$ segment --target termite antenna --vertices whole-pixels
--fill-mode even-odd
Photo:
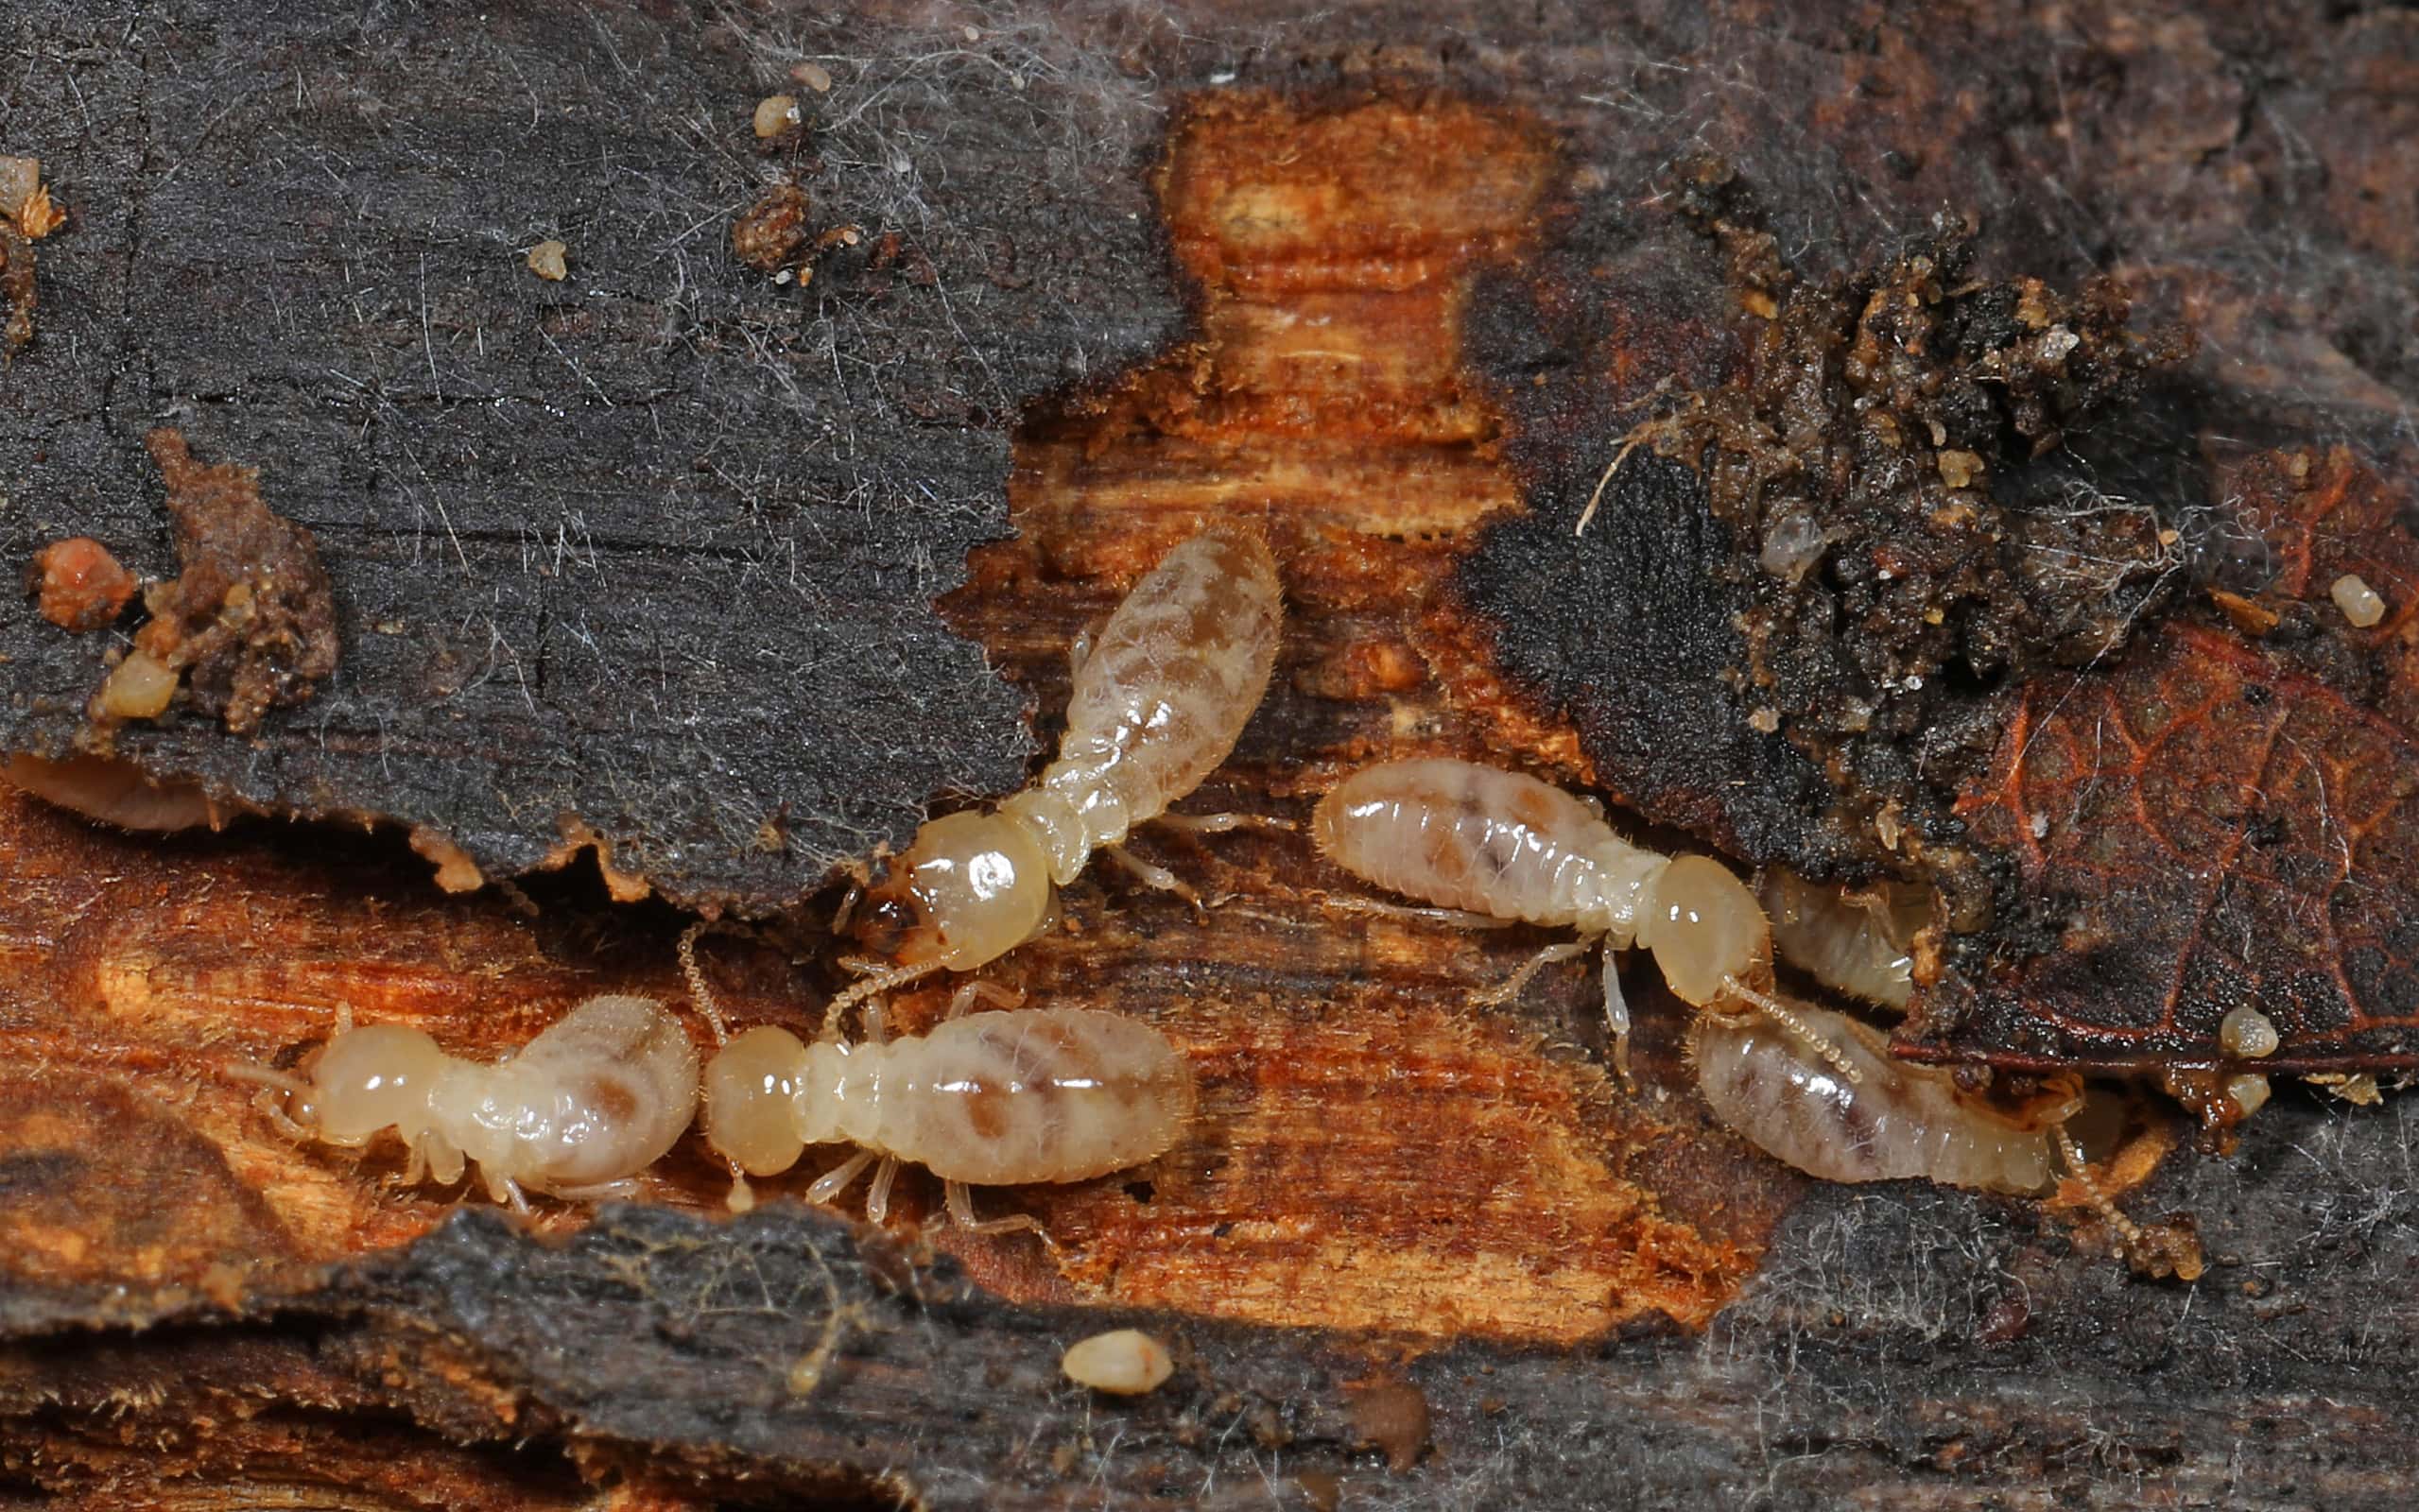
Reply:
[[[727,1046],[731,1039],[717,1000],[697,957],[697,942],[715,923],[700,918],[682,934],[677,948],[677,955],[694,1005],[708,1024],[719,1048]],[[743,1213],[752,1210],[756,1200],[743,1166],[736,1160],[726,1158],[733,1182],[725,1201],[730,1211]]]
[[[1814,1029],[1779,999],[1748,987],[1735,976],[1725,976],[1724,988],[1797,1038],[1819,1057],[1852,1085],[1861,1085],[1862,1073],[1843,1052]]]
[[[709,1024],[718,1046],[728,1045],[730,1037],[718,1003],[697,958],[696,942],[711,925],[709,920],[701,919],[693,922],[681,936],[677,949],[678,958],[695,1006]]]
[[[287,1093],[293,1096],[309,1097],[315,1090],[310,1084],[287,1074],[256,1064],[240,1063],[222,1067],[222,1074],[232,1080],[249,1083]]]
[[[2117,1234],[2129,1258],[2143,1247],[2144,1236],[2141,1229],[2118,1209],[2114,1200],[2093,1176],[2080,1147],[2062,1122],[2053,1127],[2053,1135],[2065,1163],[2082,1189],[2090,1205]]]
[[[846,1009],[869,998],[876,997],[942,970],[942,961],[935,959],[919,964],[893,968],[873,972],[848,987],[833,998],[827,1007],[827,1024],[838,1024]]]

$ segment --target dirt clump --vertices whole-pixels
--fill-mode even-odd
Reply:
[[[338,651],[333,587],[309,530],[272,512],[259,496],[257,470],[236,464],[196,463],[180,431],[161,427],[146,437],[147,449],[163,472],[181,570],[177,577],[148,587],[143,597],[151,618],[136,632],[134,648],[111,673],[88,709],[91,748],[106,751],[115,727],[164,713],[181,684],[198,709],[218,718],[235,735],[252,732],[269,709],[302,703],[337,668]]]

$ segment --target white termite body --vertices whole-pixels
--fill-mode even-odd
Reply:
[[[982,988],[971,985],[959,993],[950,1018],[924,1035],[851,1044],[829,1039],[809,1044],[779,1026],[758,1026],[734,1037],[707,1066],[704,1095],[708,1141],[740,1171],[759,1177],[788,1169],[810,1144],[849,1143],[860,1152],[811,1187],[808,1200],[827,1203],[876,1158],[882,1161],[867,1208],[869,1219],[882,1221],[892,1174],[900,1161],[922,1164],[947,1182],[951,1215],[969,1228],[1037,1227],[1027,1217],[975,1223],[967,1186],[1080,1181],[1149,1161],[1173,1144],[1192,1116],[1197,1096],[1189,1065],[1159,1030],[1133,1019],[1096,1010],[1019,1008],[966,1014],[965,1005]]]
[[[1772,931],[1754,892],[1710,857],[1666,857],[1622,840],[1593,807],[1538,779],[1446,758],[1386,763],[1356,772],[1321,799],[1312,821],[1313,837],[1324,854],[1366,880],[1454,910],[1577,930],[1581,940],[1545,951],[1512,981],[1515,988],[1537,965],[1602,945],[1649,948],[1676,995],[1700,1010],[1692,1033],[1699,1085],[1722,1122],[1776,1158],[1815,1175],[1844,1182],[1910,1177],[2011,1191],[2036,1191],[2049,1177],[2049,1121],[2017,1124],[1956,1087],[1950,1072],[1897,1062],[1875,1031],[1843,1016],[1782,998],[1771,983]],[[1815,918],[1815,890],[1807,886],[1805,915],[1793,914],[1782,941],[1819,950],[1843,984],[1884,998],[1904,956],[1884,923],[1837,907]],[[1626,1074],[1627,1010],[1609,957],[1603,974],[1616,1065]]]
[[[295,1075],[239,1067],[232,1074],[265,1085],[261,1105],[294,1137],[349,1148],[363,1147],[389,1129],[411,1150],[405,1181],[458,1182],[473,1163],[493,1199],[526,1209],[523,1188],[575,1199],[627,1191],[627,1179],[666,1153],[693,1120],[700,1067],[690,1036],[673,1015],[645,997],[610,995],[588,998],[510,1057],[492,1065],[447,1055],[425,1032],[398,1024],[354,1025],[342,1012],[336,1036],[305,1057]]]
[[[1770,977],[1770,935],[1752,891],[1717,862],[1697,855],[1669,858],[1623,841],[1595,809],[1538,778],[1438,757],[1382,764],[1356,771],[1322,799],[1312,819],[1313,838],[1322,853],[1354,873],[1391,889],[1469,913],[1578,930],[1582,940],[1540,958],[1567,957],[1601,941],[1609,950],[1641,946],[1650,951],[1677,996],[1703,1008],[1759,993]],[[1602,976],[1616,1064],[1625,1071],[1629,1017],[1609,954]]]
[[[1794,1015],[1862,1073],[1851,1085],[1831,1061],[1810,1053],[1804,1039],[1759,1017],[1702,1013],[1691,1026],[1690,1052],[1701,1091],[1720,1121],[1763,1150],[1817,1177],[1844,1183],[1918,1177],[1951,1185],[2021,1194],[2040,1193],[2056,1177],[2051,1128],[2075,1109],[2070,1104],[2047,1116],[2012,1116],[1959,1091],[1950,1070],[1896,1060],[1876,1029],[1842,1014],[1801,1003]]]
[[[1810,882],[1782,867],[1769,870],[1760,890],[1780,957],[1830,988],[1866,1001],[1904,1011],[1910,1003],[1913,988],[1913,936],[1928,919],[1929,905],[1921,889],[1889,881],[1855,892]]]
[[[1227,757],[1264,694],[1273,664],[1282,619],[1281,592],[1272,556],[1257,533],[1234,529],[1207,532],[1177,546],[1133,587],[1101,629],[1076,671],[1061,753],[1034,783],[988,813],[960,813],[929,821],[865,900],[857,938],[890,956],[900,968],[849,1000],[933,970],[969,971],[1005,954],[1044,927],[1056,887],[1075,880],[1096,850],[1118,846],[1132,830],[1199,785]]]

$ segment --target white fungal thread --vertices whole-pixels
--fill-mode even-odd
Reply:
[[[1281,593],[1273,558],[1256,532],[1225,529],[1202,534],[1176,547],[1133,587],[1087,648],[1080,648],[1060,754],[1034,783],[988,813],[965,812],[929,821],[866,898],[855,924],[856,938],[895,960],[897,970],[854,985],[834,1003],[836,1010],[937,970],[969,971],[1001,955],[1046,927],[1057,888],[1074,880],[1096,850],[1114,850],[1136,825],[1158,817],[1224,761],[1267,689],[1282,623]],[[1169,873],[1132,862],[1146,881],[1189,894]]]
[[[695,1112],[699,1074],[696,1049],[677,1019],[649,999],[609,994],[585,1000],[510,1057],[492,1065],[449,1056],[423,1031],[396,1024],[354,1025],[349,1009],[339,1009],[337,1033],[289,1074],[250,1065],[229,1068],[229,1075],[263,1086],[256,1105],[291,1138],[358,1149],[390,1129],[410,1148],[405,1184],[429,1179],[447,1186],[460,1180],[473,1163],[492,1198],[526,1211],[525,1188],[576,1200],[625,1194],[631,1177],[665,1153],[686,1129]]]
[[[708,1143],[741,1173],[762,1177],[789,1169],[809,1144],[850,1143],[858,1151],[808,1188],[808,1201],[827,1204],[878,1160],[866,1209],[869,1221],[883,1222],[895,1172],[902,1161],[920,1163],[943,1179],[952,1221],[974,1232],[1042,1228],[1028,1214],[977,1221],[969,1186],[1077,1182],[1150,1160],[1172,1144],[1192,1115],[1197,1099],[1189,1066],[1156,1028],[1119,1015],[1091,1010],[1020,1008],[968,1014],[976,997],[1014,1005],[1022,998],[987,984],[970,982],[956,994],[947,1019],[927,1035],[886,1039],[878,1010],[868,1011],[869,1040],[854,1045],[833,1038],[807,1044],[785,1028],[758,1025],[730,1040],[706,1067],[703,1096]]]

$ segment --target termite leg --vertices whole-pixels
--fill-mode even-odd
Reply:
[[[1537,952],[1498,987],[1475,995],[1473,1001],[1481,1005],[1496,1005],[1512,1001],[1537,973],[1548,965],[1580,956],[1596,947],[1597,936],[1557,942]]]
[[[624,1177],[613,1181],[553,1189],[551,1194],[565,1201],[597,1202],[608,1200],[633,1200],[641,1194],[640,1183],[633,1177]]]
[[[335,1017],[336,1030],[338,1035],[351,1033],[354,1027],[354,1016],[348,1001],[337,1005]]]
[[[1473,931],[1509,928],[1517,921],[1465,910],[1428,906],[1408,905],[1349,894],[1329,894],[1322,896],[1322,904],[1343,912],[1374,915],[1395,919]]]
[[[1240,829],[1253,829],[1287,833],[1298,833],[1299,827],[1294,821],[1277,816],[1228,812],[1210,815],[1190,815],[1168,812],[1158,815],[1146,822],[1182,833],[1197,834],[1226,833]]]
[[[1617,953],[1606,950],[1602,966],[1604,1008],[1615,1068],[1625,1086],[1633,1086],[1629,1067],[1629,1044],[1631,1022],[1617,970]]]
[[[2142,1247],[2143,1236],[2141,1229],[2123,1212],[2093,1176],[2079,1145],[2063,1123],[2054,1126],[2053,1133],[2063,1160],[2084,1192],[2087,1201],[2117,1235],[2129,1258]]]
[[[990,1220],[977,1220],[972,1204],[971,1190],[965,1182],[952,1180],[945,1183],[946,1205],[952,1223],[964,1231],[977,1236],[1029,1230],[1037,1235],[1045,1245],[1055,1250],[1058,1246],[1040,1221],[1028,1213],[1012,1213]]]
[[[406,1187],[417,1186],[425,1179],[428,1170],[426,1156],[419,1143],[415,1141],[410,1147],[406,1168],[399,1180],[399,1184]]]
[[[1022,991],[987,982],[976,981],[965,984],[953,995],[943,1021],[955,1020],[964,1015],[977,998],[996,1007],[1013,1009],[1026,1000]]]
[[[1093,645],[1093,634],[1087,629],[1078,633],[1068,647],[1067,656],[1070,682],[1080,679],[1082,667],[1089,659]]]
[[[891,1190],[900,1163],[896,1157],[886,1155],[880,1160],[870,1187],[865,1210],[867,1221],[879,1226],[886,1220]]]
[[[509,1203],[515,1212],[523,1216],[530,1215],[531,1209],[519,1183],[510,1177],[487,1172],[482,1172],[492,1200],[502,1203]]]
[[[1815,1030],[1777,998],[1747,987],[1734,975],[1722,979],[1725,991],[1771,1020],[1797,1039],[1853,1086],[1862,1082],[1862,1072],[1840,1049]]]
[[[1148,886],[1175,894],[1192,907],[1198,918],[1206,919],[1207,908],[1197,890],[1185,883],[1167,868],[1137,858],[1122,845],[1106,847],[1105,853],[1109,859]]]
[[[828,1205],[877,1158],[872,1150],[860,1150],[838,1166],[826,1173],[810,1186],[805,1195],[810,1204]]]

